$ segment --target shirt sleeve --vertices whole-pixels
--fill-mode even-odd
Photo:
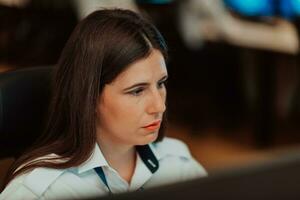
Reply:
[[[180,180],[185,181],[197,178],[204,177],[208,175],[206,171],[203,166],[202,166],[192,157],[190,158],[185,160],[182,165],[181,176]]]
[[[7,200],[11,199],[18,200],[37,199],[39,198],[28,188],[24,185],[23,184],[24,177],[22,176],[20,176],[11,181],[6,187],[0,195],[0,200]]]

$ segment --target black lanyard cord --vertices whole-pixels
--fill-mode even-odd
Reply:
[[[141,146],[136,146],[136,149],[140,156],[140,157],[149,170],[153,173],[154,173],[158,170],[159,166],[159,163],[157,159],[149,146],[150,145],[145,145]],[[107,188],[110,194],[113,194],[108,184],[106,177],[102,168],[103,167],[96,167],[94,169],[100,178]],[[141,187],[136,191],[140,191],[145,190],[143,189],[145,188]]]
[[[94,169],[102,181],[105,185],[109,191],[109,194],[112,194],[112,192],[108,184],[106,177],[102,168],[103,167],[97,167]]]
[[[113,194],[108,184],[106,177],[102,168],[103,167],[98,167],[94,168],[94,169],[99,177],[100,177],[101,181],[104,183],[108,190],[110,195]],[[145,190],[143,189],[145,188],[141,187],[136,191],[140,191]]]

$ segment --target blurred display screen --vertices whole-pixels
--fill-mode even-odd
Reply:
[[[167,4],[172,2],[174,0],[136,0],[137,3],[141,3],[152,4]]]
[[[291,19],[300,16],[300,0],[224,0],[225,5],[235,12],[248,17],[262,17],[275,16],[282,17],[287,19]]]

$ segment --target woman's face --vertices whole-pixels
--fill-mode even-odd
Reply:
[[[104,86],[103,91],[98,101],[97,112],[98,119],[97,126],[97,135],[100,140],[127,145],[144,145],[153,142],[157,138],[163,114],[166,108],[165,104],[166,98],[166,93],[165,82],[168,76],[165,61],[159,50],[152,50],[151,54],[146,58],[137,61],[130,65],[125,71],[118,75],[113,82]]]

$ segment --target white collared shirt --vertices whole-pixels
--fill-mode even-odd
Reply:
[[[164,138],[162,142],[148,145],[158,161],[159,165],[158,169],[153,174],[142,160],[141,155],[137,154],[136,167],[130,183],[121,178],[117,171],[110,167],[104,157],[98,145],[95,145],[91,158],[79,166],[74,168],[62,169],[38,168],[19,176],[12,180],[0,195],[0,200],[11,199],[78,199],[104,195],[108,194],[108,189],[93,168],[102,167],[110,189],[112,193],[118,193],[130,191],[135,191],[141,188],[145,189],[156,186],[189,180],[195,178],[206,176],[207,174],[203,167],[193,159],[186,145],[177,139]]]

